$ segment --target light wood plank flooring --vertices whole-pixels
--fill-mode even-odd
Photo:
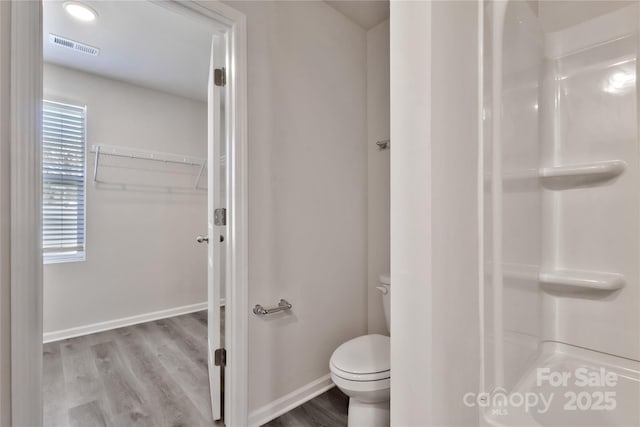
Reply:
[[[207,360],[207,312],[194,313],[46,344],[44,345],[43,376],[44,426],[69,427],[128,426],[179,427],[214,426],[211,416]],[[335,388],[268,423],[266,427],[346,427],[348,398]]]
[[[194,313],[46,344],[44,348],[43,375],[44,426],[80,426],[84,427],[103,426],[214,426],[211,415],[207,360],[207,312]]]
[[[266,424],[264,427],[347,427],[348,402],[348,397],[341,392],[336,386],[328,391]]]

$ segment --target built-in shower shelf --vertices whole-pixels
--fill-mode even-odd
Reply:
[[[539,168],[539,176],[557,185],[565,186],[569,187],[593,184],[606,181],[616,177],[623,173],[626,168],[626,163],[621,160],[610,160],[589,163],[561,166]]]
[[[626,285],[626,281],[623,275],[615,273],[592,271],[566,270],[555,270],[557,271],[543,272],[539,273],[539,280],[542,285],[552,290],[569,292],[574,291],[586,291],[590,290],[597,291],[614,291],[622,288]]]

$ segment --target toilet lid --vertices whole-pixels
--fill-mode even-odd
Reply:
[[[330,360],[330,364],[341,371],[353,374],[368,374],[385,372],[390,370],[390,337],[378,334],[373,334],[358,337],[344,343],[335,350]]]

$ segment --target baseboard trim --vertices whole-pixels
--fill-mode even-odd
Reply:
[[[288,412],[293,409],[334,387],[330,374],[327,374],[319,378],[280,398],[250,413],[248,423],[250,427],[258,427],[263,425],[283,414]]]
[[[43,334],[43,343],[47,343],[109,330],[151,321],[190,313],[207,309],[207,302],[204,302],[195,304],[178,307],[127,317],[102,322],[61,330],[49,332]]]

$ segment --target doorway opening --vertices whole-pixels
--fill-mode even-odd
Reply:
[[[12,113],[38,112],[31,120],[14,119],[12,131],[43,123],[30,142],[11,140],[11,149],[31,151],[41,165],[16,155],[11,170],[28,171],[37,181],[14,180],[17,191],[12,194],[12,206],[20,196],[34,201],[24,218],[33,218],[31,246],[21,262],[35,264],[35,273],[12,274],[12,423],[21,425],[81,425],[96,419],[106,424],[147,419],[152,425],[172,421],[190,424],[210,424],[214,421],[245,424],[246,412],[246,312],[236,307],[246,307],[245,60],[245,16],[215,1],[204,8],[188,2],[72,2],[94,14],[88,21],[69,12],[68,3],[51,1],[35,7],[16,4],[12,19],[12,63],[44,62],[44,74],[15,76],[11,86],[26,88],[35,96],[13,96]],[[20,36],[38,23],[42,38]],[[214,222],[214,210],[225,210],[227,222]],[[211,235],[206,251],[198,234]],[[34,312],[30,295],[42,302]],[[42,268],[40,257],[25,259],[30,254],[45,254]],[[223,404],[224,394],[238,397]],[[221,338],[226,336],[227,360]],[[227,310],[219,310],[224,297]],[[227,382],[220,381],[226,370]]]

